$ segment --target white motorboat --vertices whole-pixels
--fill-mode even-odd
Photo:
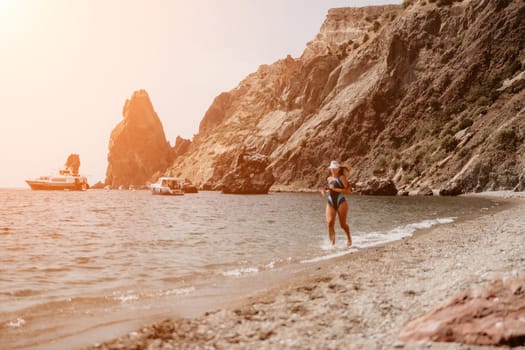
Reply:
[[[150,185],[151,192],[155,195],[184,195],[183,187],[184,181],[178,178],[172,177],[160,177],[156,183]]]
[[[55,175],[41,176],[35,179],[25,180],[32,190],[65,190],[84,191],[89,188],[88,182],[86,177],[82,176],[77,173],[73,173],[69,168],[59,169],[59,173]]]

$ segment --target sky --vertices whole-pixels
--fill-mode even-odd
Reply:
[[[137,90],[145,88],[163,125],[166,136],[172,146],[177,136],[191,139],[198,131],[199,123],[215,96],[234,87],[262,64],[269,64],[288,55],[299,57],[307,44],[318,32],[329,8],[401,3],[394,0],[220,0],[0,0],[0,187],[27,187],[25,179],[49,174],[63,166],[69,153],[78,153],[81,160],[80,172],[87,176],[90,184],[104,180],[107,166],[108,143],[111,131],[121,121],[124,102]]]

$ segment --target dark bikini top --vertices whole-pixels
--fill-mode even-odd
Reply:
[[[345,188],[341,180],[339,175],[336,179],[329,180],[328,183],[329,185],[333,185],[337,188]]]

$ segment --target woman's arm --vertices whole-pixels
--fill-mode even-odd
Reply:
[[[342,184],[343,182],[344,189],[343,193],[346,194],[350,194],[351,192],[350,184],[348,182],[346,178],[346,176],[342,175],[341,178]]]

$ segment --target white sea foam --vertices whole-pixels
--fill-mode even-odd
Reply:
[[[445,224],[454,222],[455,217],[446,217],[442,218],[424,220],[416,223],[412,223],[404,226],[398,227],[386,232],[375,232],[367,233],[361,236],[356,237],[356,246],[360,248],[367,248],[403,239],[404,238],[412,236],[417,229],[427,229],[439,224]]]
[[[255,267],[250,267],[246,268],[243,268],[235,269],[223,272],[222,273],[223,276],[240,276],[246,274],[250,274],[259,272],[259,269]]]
[[[266,265],[264,266],[268,269],[273,269],[275,266],[275,261],[272,261]]]
[[[300,261],[302,263],[311,263],[338,257],[352,253],[362,248],[368,248],[395,241],[400,240],[407,237],[412,236],[415,231],[419,229],[426,229],[439,224],[445,224],[454,222],[455,217],[447,217],[443,218],[431,219],[398,227],[386,232],[376,232],[364,233],[353,236],[353,245],[351,248],[343,250],[346,243],[344,240],[340,241],[333,247],[325,237],[320,248],[325,251],[336,251],[333,253]]]
[[[190,286],[192,287],[181,288],[177,288],[166,290],[155,290],[144,294],[145,299],[146,298],[152,298],[168,296],[177,295],[187,295],[195,291],[196,290],[194,286]]]
[[[138,295],[134,294],[132,294],[132,291],[127,291],[127,294],[122,294],[119,292],[114,292],[112,293],[113,297],[114,300],[118,300],[122,303],[125,303],[130,301],[137,300],[139,299]]]
[[[161,293],[161,296],[176,295],[187,295],[196,290],[195,289],[192,285],[192,287],[175,289],[168,290]]]
[[[346,249],[347,247],[346,239],[341,239],[337,241],[335,245],[332,245],[330,241],[329,241],[327,237],[326,236],[321,245],[321,249],[324,251],[330,251]]]
[[[357,251],[359,249],[356,247],[352,247],[343,251],[339,251],[334,253],[313,258],[300,261],[302,263],[308,263],[317,262],[334,258],[346,255]]]
[[[123,295],[116,298],[116,299],[121,301],[123,303],[129,302],[130,301],[137,300],[139,299],[137,295]]]
[[[26,322],[22,317],[21,319],[20,317],[15,320],[9,321],[6,325],[11,328],[18,328],[23,326],[27,323]]]

